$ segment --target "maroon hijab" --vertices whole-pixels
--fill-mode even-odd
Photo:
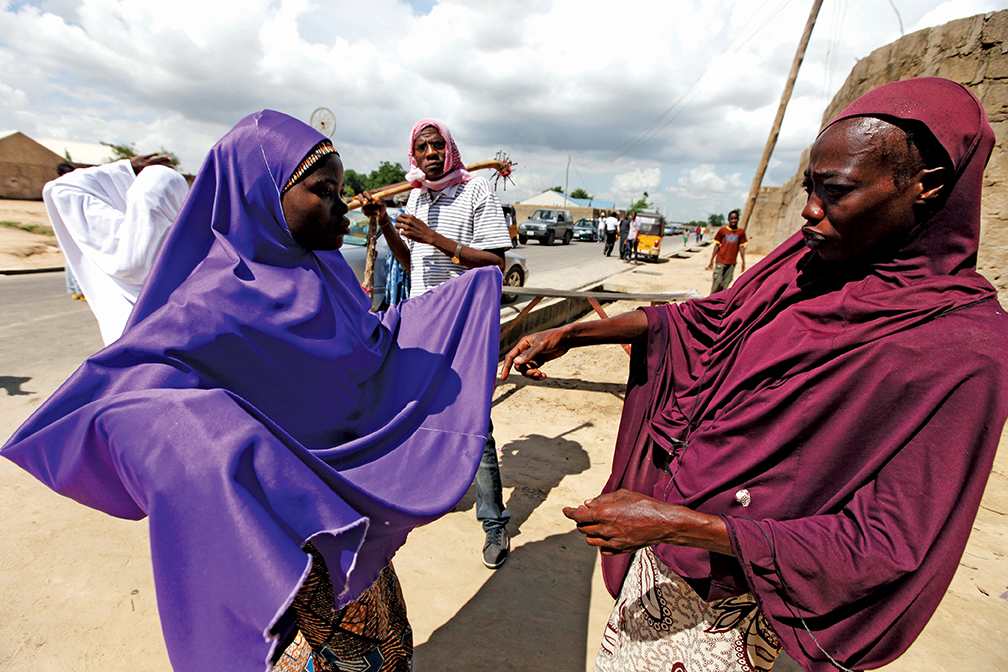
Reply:
[[[976,273],[982,175],[995,139],[979,101],[965,88],[948,80],[925,78],[889,84],[866,94],[837,117],[867,116],[918,121],[934,134],[954,168],[953,186],[942,209],[914,229],[892,259],[858,268],[837,268],[805,248],[798,233],[745,274],[732,289],[702,300],[648,309],[649,335],[635,346],[612,476],[604,491],[626,488],[724,517],[738,560],[696,549],[657,545],[657,555],[708,600],[751,591],[789,654],[810,671],[833,669],[829,657],[850,668],[878,667],[907,650],[938,606],[966,545],[1008,411],[1008,318],[990,284]],[[629,557],[602,558],[607,587],[615,596],[625,575]],[[665,472],[655,465],[663,452],[673,456]]]

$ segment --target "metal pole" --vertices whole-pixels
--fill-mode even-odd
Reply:
[[[793,61],[786,85],[780,101],[776,117],[749,192],[745,205],[740,225],[743,229],[747,227],[761,184],[778,137],[783,118],[814,26],[823,0],[815,0]]]
[[[569,170],[571,159],[571,155],[569,155],[568,160],[565,179],[565,192],[564,190],[565,200],[568,196],[569,176]]]

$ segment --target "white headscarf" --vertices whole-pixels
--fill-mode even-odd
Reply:
[[[147,166],[137,177],[128,159],[109,164],[74,171],[46,184],[43,190],[43,200],[66,263],[77,280],[91,309],[98,321],[104,343],[108,345],[120,336],[164,238],[188,193],[188,184],[178,172],[165,166]]]

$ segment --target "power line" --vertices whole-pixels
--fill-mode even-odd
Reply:
[[[905,35],[902,19],[900,13],[895,4],[893,0],[889,0],[889,3],[895,13],[897,17],[900,29],[901,36]]]
[[[680,115],[699,95],[699,91],[674,115],[664,123],[662,121],[683,99],[693,91],[709,70],[714,59],[711,60],[700,75],[690,86],[677,101],[644,129],[628,141],[631,145],[613,159],[616,160],[621,158],[638,147],[652,139]],[[782,0],[778,5],[756,30],[737,47],[736,51],[744,46],[790,4],[791,0]],[[739,37],[744,34],[746,30],[769,0],[765,0],[743,27],[725,46],[714,58],[723,55]],[[614,149],[614,153],[627,144],[627,142]]]
[[[710,68],[710,63],[701,74],[678,100],[677,100],[667,109],[647,126],[622,144],[614,149],[613,153],[617,152],[625,146],[633,142],[640,136],[646,133],[658,123],[674,109],[685,97],[690,91],[703,77]],[[718,56],[722,55],[731,45],[745,30],[769,1],[765,0],[764,1],[739,32],[730,40],[724,46]],[[625,152],[615,158],[620,158],[626,154]]]

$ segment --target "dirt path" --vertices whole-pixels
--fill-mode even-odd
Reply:
[[[507,505],[512,515],[513,554],[502,569],[491,573],[480,564],[482,532],[475,518],[472,491],[445,517],[415,532],[394,560],[406,597],[416,645],[415,670],[535,670],[561,672],[590,669],[612,601],[602,585],[597,559],[559,510],[596,494],[607,478],[622,401],[628,358],[619,346],[608,346],[576,351],[549,366],[550,379],[541,384],[513,378],[496,388],[493,412]],[[0,667],[8,672],[33,672],[44,669],[138,672],[170,670],[156,612],[146,523],[115,520],[53,494],[11,464],[0,459],[0,507],[5,513],[0,535]],[[939,612],[910,652],[887,670],[1000,670],[1008,654],[1008,563],[1005,533],[1008,528],[1008,467],[1003,456],[997,462],[966,555]],[[706,295],[711,277],[703,270],[710,247],[690,257],[636,267],[612,281],[623,286],[662,291],[695,288]],[[18,402],[26,414],[54,390],[39,389],[29,406],[0,392],[0,408]],[[634,309],[633,303],[608,307],[611,313]],[[1,428],[5,436],[14,430],[19,418]]]

